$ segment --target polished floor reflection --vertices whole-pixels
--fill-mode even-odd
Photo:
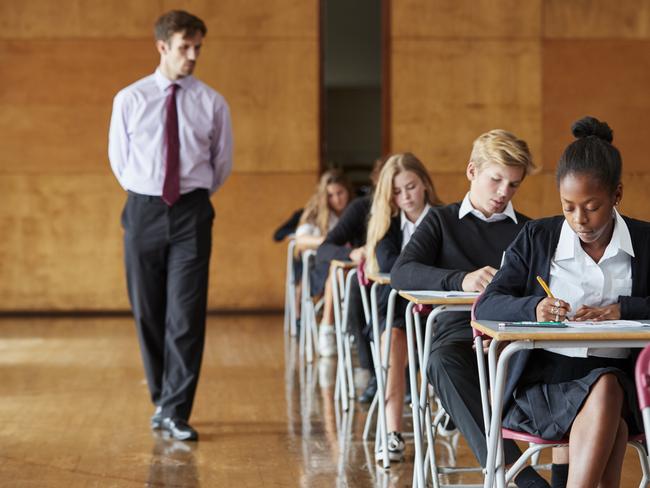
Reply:
[[[170,440],[149,431],[150,406],[132,322],[129,318],[29,319],[0,319],[0,486],[14,487],[302,487],[411,487],[412,449],[408,444],[406,462],[394,465],[386,472],[375,464],[372,453],[373,444],[360,441],[367,409],[355,403],[347,414],[340,411],[333,401],[335,362],[326,359],[309,366],[300,361],[295,342],[283,337],[282,316],[210,316],[203,369],[191,422],[202,436],[198,444]],[[471,455],[461,439],[456,451],[441,444],[436,452],[446,463],[454,460],[462,465],[473,464]],[[638,486],[640,471],[633,452],[627,453],[623,486]],[[468,483],[480,480],[476,475],[459,475],[447,481]]]

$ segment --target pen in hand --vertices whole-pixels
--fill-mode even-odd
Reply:
[[[537,280],[544,290],[549,298],[555,298],[551,291],[549,287],[541,276],[538,275],[536,278]]]
[[[539,302],[536,308],[536,315],[537,321],[542,322],[549,321],[560,322],[566,319],[566,316],[571,307],[567,302],[555,298],[547,284],[541,276],[537,276],[536,278],[538,282],[544,290],[548,298],[545,298]]]

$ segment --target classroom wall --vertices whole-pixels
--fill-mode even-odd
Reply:
[[[391,93],[392,101],[391,146],[393,151],[412,150],[428,164],[441,197],[448,202],[460,199],[468,189],[464,171],[474,138],[485,131],[498,127],[513,131],[529,142],[535,160],[543,170],[525,182],[515,198],[516,208],[531,216],[538,217],[560,212],[554,177],[556,163],[564,147],[572,140],[570,123],[584,115],[592,115],[608,122],[614,130],[614,141],[623,154],[625,191],[621,208],[624,214],[650,220],[650,210],[645,197],[650,177],[645,140],[650,130],[648,115],[650,107],[650,2],[646,0],[612,3],[606,0],[434,0],[396,0],[391,3]]]
[[[0,2],[0,59],[3,67],[0,99],[0,310],[128,310],[123,269],[120,218],[125,195],[110,172],[107,156],[107,132],[113,95],[121,88],[154,71],[158,61],[152,37],[153,24],[160,13],[173,8],[184,8],[203,18],[209,30],[195,74],[222,93],[231,104],[235,143],[234,174],[213,199],[216,211],[209,305],[211,309],[279,308],[283,302],[285,247],[271,242],[272,230],[307,199],[315,182],[318,164],[318,1],[268,0],[195,0],[189,1],[133,0],[25,0],[21,2]]]
[[[125,196],[110,171],[106,153],[107,131],[113,95],[122,87],[153,71],[158,61],[151,36],[152,24],[161,11],[183,7],[202,17],[210,28],[196,75],[225,94],[232,108],[235,140],[235,173],[213,200],[216,210],[209,304],[211,309],[281,308],[286,247],[270,242],[273,229],[308,197],[315,183],[319,164],[318,27],[319,0],[186,0],[174,2],[166,0],[25,0],[21,2],[0,2],[0,59],[3,67],[0,101],[0,310],[127,310],[119,218]],[[474,137],[494,127],[510,129],[529,141],[542,173],[527,180],[516,198],[516,207],[534,217],[559,212],[552,171],[561,150],[570,140],[569,123],[587,113],[609,121],[624,158],[625,193],[621,209],[629,215],[650,220],[650,212],[644,198],[650,178],[644,142],[649,132],[650,79],[650,0],[633,0],[613,5],[607,0],[392,0],[390,6],[390,146],[393,151],[413,150],[429,165],[442,198],[450,202],[461,198],[468,186],[463,172]]]

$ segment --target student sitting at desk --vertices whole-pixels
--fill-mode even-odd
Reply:
[[[391,155],[381,171],[372,204],[368,227],[366,272],[371,273],[389,273],[403,248],[405,247],[413,233],[431,207],[443,205],[436,195],[434,186],[424,165],[411,153]],[[391,335],[391,344],[386,391],[386,406],[389,459],[393,461],[402,460],[405,446],[401,434],[403,408],[406,385],[404,372],[407,364],[407,351],[404,316],[406,308],[405,299],[397,298]],[[388,299],[391,287],[385,286],[379,291],[378,302],[382,347],[386,339],[385,328]],[[377,460],[383,459],[382,453],[377,453]]]
[[[352,193],[350,185],[343,172],[337,169],[332,169],[323,173],[319,180],[316,190],[307,203],[301,215],[295,232],[296,252],[301,252],[310,249],[316,249],[323,241],[328,232],[334,228],[338,222],[341,215],[350,202]],[[302,261],[297,260],[294,266],[294,279],[298,283],[302,274]],[[301,302],[301,286],[296,286],[296,300],[298,317],[301,312],[299,307]],[[324,314],[332,315],[332,303],[331,299],[324,305]]]
[[[555,321],[572,320],[650,319],[650,224],[621,216],[616,209],[622,198],[621,155],[612,144],[612,132],[608,125],[591,117],[585,117],[574,124],[572,131],[577,139],[566,148],[559,161],[556,176],[564,215],[529,222],[507,252],[504,265],[488,287],[476,310],[476,316],[482,319]],[[568,486],[618,486],[629,432],[639,432],[640,423],[634,384],[634,355],[629,350],[592,348],[521,351],[512,360],[507,379],[503,426],[553,440],[569,436],[569,466]],[[536,279],[540,275],[550,286],[550,297],[546,294]]]
[[[395,263],[391,275],[392,287],[399,290],[445,290],[482,291],[489,284],[501,262],[503,252],[517,235],[528,218],[514,211],[510,201],[527,174],[534,170],[534,164],[526,142],[504,130],[493,130],[478,137],[474,142],[466,173],[470,183],[470,190],[461,202],[430,210]],[[436,323],[427,374],[443,406],[465,438],[481,465],[485,466],[487,453],[476,358],[473,346],[469,312],[449,312],[440,316]],[[532,468],[526,468],[519,473],[514,482],[520,487],[549,486]],[[505,460],[509,465],[518,458],[521,452],[513,441],[504,441]]]
[[[328,279],[331,260],[349,260],[358,264],[365,256],[365,248],[368,218],[372,199],[371,194],[353,200],[342,215],[337,225],[329,232],[317,251],[315,270],[316,277],[312,277],[313,289],[314,294],[325,292],[331,296],[331,286]],[[361,294],[357,280],[353,280],[350,291],[348,317],[348,326],[355,337],[360,366],[370,373],[368,383],[364,391],[359,398],[362,403],[369,403],[374,398],[376,391],[376,381],[367,331],[361,300]],[[328,316],[323,315],[319,332],[319,352],[324,356],[336,354],[336,345],[332,314]],[[384,163],[386,159],[377,159],[374,164],[370,179],[374,185]]]

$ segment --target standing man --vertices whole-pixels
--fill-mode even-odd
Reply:
[[[154,73],[121,90],[115,97],[109,135],[109,156],[112,169],[120,184],[128,193],[122,219],[128,292],[136,324],[151,399],[156,407],[151,420],[151,429],[161,429],[178,440],[198,440],[198,434],[188,423],[198,380],[204,343],[212,221],[214,213],[209,197],[224,183],[232,169],[232,140],[229,107],[220,94],[192,76],[207,29],[203,21],[185,11],[171,11],[161,16],[155,24],[156,47],[160,55],[160,64]]]

